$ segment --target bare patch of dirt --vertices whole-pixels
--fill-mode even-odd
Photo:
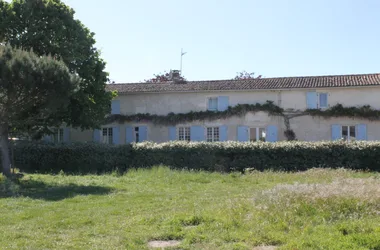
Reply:
[[[149,247],[154,248],[159,248],[174,247],[180,245],[181,242],[179,241],[174,240],[170,240],[168,241],[150,241],[148,244]]]
[[[253,250],[276,250],[277,248],[277,246],[256,246],[258,247],[254,247]]]

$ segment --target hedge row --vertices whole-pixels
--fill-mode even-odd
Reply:
[[[62,170],[66,173],[79,173],[83,174],[92,173],[106,173],[118,170],[123,171],[127,170],[129,166],[128,162],[129,162],[131,150],[131,145],[114,146],[97,143],[83,143],[63,144],[41,143],[22,143],[15,145],[13,150],[15,167],[25,172],[48,173],[56,173]]]
[[[297,171],[320,167],[325,168],[345,168],[376,171],[380,171],[380,142],[356,142],[352,143],[338,142],[307,142],[247,143],[232,142],[210,143],[203,142],[199,143],[171,142],[159,144],[147,142],[138,144],[115,146],[94,143],[78,144],[62,144],[26,143],[15,145],[14,152],[15,166],[26,172],[53,173],[62,170],[67,173],[102,173],[116,171],[123,172],[131,168],[146,168],[162,164],[178,169],[189,169],[226,172],[235,171],[243,171],[247,168],[253,168],[259,171],[269,169],[274,170]]]

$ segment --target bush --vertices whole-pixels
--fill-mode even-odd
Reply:
[[[123,172],[127,170],[128,164],[130,157],[131,150],[131,145],[114,146],[95,143],[81,143],[63,144],[41,143],[23,143],[14,145],[14,151],[15,167],[20,169],[21,171],[43,173],[59,173],[61,170],[66,173],[81,173],[85,174],[90,173],[103,173],[115,171],[119,171]]]
[[[192,142],[169,142],[160,144],[148,142],[135,144],[115,146],[96,143],[55,144],[37,143],[15,144],[14,152],[15,164],[21,171],[47,173],[63,171],[67,173],[101,173],[117,171],[123,172],[131,168],[147,168],[161,164],[178,169],[188,169],[225,172],[238,171],[244,172],[246,168],[262,171],[264,170],[300,171],[312,168],[344,168],[376,171],[380,171],[380,142],[355,142],[349,143],[338,141],[340,142],[289,142],[267,143],[262,142],[254,143],[225,142],[213,143],[202,142],[198,143]]]

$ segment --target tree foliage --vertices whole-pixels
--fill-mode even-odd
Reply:
[[[106,84],[108,79],[108,75],[105,71],[105,62],[100,58],[100,54],[95,45],[94,34],[79,21],[74,18],[74,11],[59,0],[14,0],[9,4],[2,0],[0,0],[0,43],[9,44],[14,47],[22,48],[28,50],[32,49],[38,56],[50,55],[54,58],[61,60],[66,64],[71,72],[77,74],[82,80],[78,91],[72,96],[65,112],[60,112],[55,114],[51,114],[50,120],[60,121],[74,127],[79,127],[86,129],[97,127],[101,124],[105,116],[110,112],[110,102],[114,94],[105,90]]]
[[[255,79],[259,79],[263,76],[261,75],[260,75],[256,77],[254,75],[256,74],[252,72],[253,73],[248,73],[247,71],[243,71],[241,72],[237,72],[237,74],[234,79],[235,80],[240,80],[253,79],[257,78]]]
[[[149,79],[144,80],[145,83],[166,83],[172,81],[170,78],[170,73],[164,71],[164,73],[154,74],[154,77]],[[180,76],[179,81],[186,81],[186,79],[182,76]]]
[[[67,108],[70,104],[70,98],[75,95],[80,85],[80,78],[76,75],[71,73],[64,63],[49,56],[39,57],[35,53],[0,45],[0,137],[3,163],[2,161],[3,170],[6,175],[10,174],[10,165],[8,149],[8,138],[10,133],[10,129],[22,132],[44,130],[51,126],[58,126],[63,122],[56,119],[61,113],[65,113]]]

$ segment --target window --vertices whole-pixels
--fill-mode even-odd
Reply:
[[[53,139],[55,143],[62,142],[64,141],[64,130],[63,128],[59,128],[54,130]]]
[[[111,128],[103,128],[102,131],[102,142],[106,144],[113,144],[113,129]]]
[[[266,140],[266,132],[265,128],[261,128],[257,127],[259,128],[250,128],[250,141],[252,142],[261,141],[265,142]]]
[[[313,91],[306,93],[306,105],[308,109],[321,109],[328,108],[328,93],[320,93]]]
[[[138,143],[140,139],[139,136],[140,138],[139,131],[139,127],[135,127],[134,129],[135,137],[135,142]]]
[[[190,141],[190,127],[179,127],[178,130],[178,140],[183,141]]]
[[[355,126],[342,126],[342,139],[346,140],[347,141],[352,141],[356,139],[356,131]]]
[[[327,99],[328,95],[327,93],[319,93],[319,108],[326,108],[328,107],[328,103]]]
[[[208,127],[207,130],[207,142],[215,142],[219,141],[219,127]]]
[[[208,110],[211,111],[217,111],[218,103],[218,98],[216,97],[214,98],[209,98],[208,101]]]

